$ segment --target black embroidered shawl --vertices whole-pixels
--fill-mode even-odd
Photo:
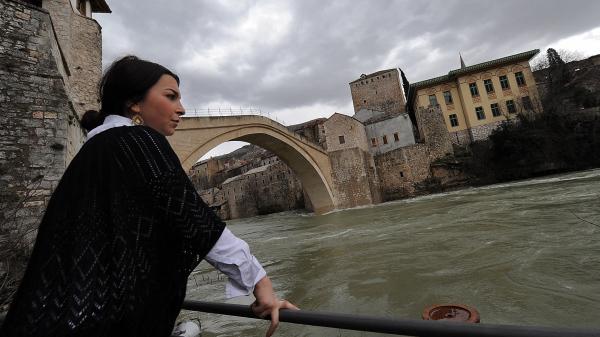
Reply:
[[[68,167],[52,196],[40,225],[36,242],[26,273],[0,332],[0,336],[123,336],[134,337],[169,336],[185,296],[187,277],[218,240],[225,225],[210,210],[199,197],[165,137],[152,129],[144,126],[112,128],[97,135],[86,142]]]

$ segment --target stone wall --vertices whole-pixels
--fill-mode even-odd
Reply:
[[[102,51],[101,28],[94,19],[83,16],[73,9],[70,0],[47,0],[43,2],[43,7],[50,13],[59,45],[65,62],[68,67],[68,75],[65,79],[67,90],[78,116],[82,116],[85,111],[91,109],[99,110],[98,90],[97,85],[102,75]]]
[[[430,177],[430,168],[431,160],[429,156],[429,149],[427,145],[423,144],[416,144],[414,145],[398,149],[379,155],[374,158],[381,187],[381,194],[383,201],[394,200],[411,196],[415,194],[417,185]]]
[[[329,152],[332,167],[333,189],[338,202],[337,204],[339,208],[349,208],[364,205],[374,204],[381,202],[379,182],[373,158],[369,153],[359,148],[355,147],[353,148]]]
[[[270,164],[251,170],[244,174],[229,179],[223,183],[222,187],[212,198],[212,204],[221,206],[220,215],[226,219],[233,219],[285,211],[293,209],[301,209],[306,207],[302,185],[299,180],[283,162],[278,162],[274,164]],[[223,207],[226,203],[227,207]]]
[[[98,84],[102,76],[102,47],[101,28],[95,20],[78,14],[74,14],[72,24],[73,38],[71,54],[72,63],[71,68],[71,97],[78,115],[82,116],[84,112],[91,109],[96,110],[100,108],[98,92]]]
[[[434,108],[430,107],[428,108],[420,108],[415,112],[420,136],[420,140],[428,145],[431,159],[434,160],[453,153],[452,143],[441,111],[439,107]]]
[[[433,163],[453,153],[453,146],[439,107],[426,109],[420,108],[416,113],[416,118],[419,124],[419,130],[423,143],[404,147],[375,156],[375,162],[381,188],[382,200],[392,200],[428,192],[428,180],[434,178],[431,168]]]
[[[60,57],[57,62],[56,56],[61,55],[55,35],[50,17],[47,11],[18,1],[0,0],[0,25],[3,31],[0,37],[0,108],[0,192],[2,196],[0,221],[8,225],[22,225],[32,227],[38,223],[52,192],[62,175],[68,163],[80,147],[83,137],[75,111],[69,99],[64,80],[61,73],[62,61]],[[11,217],[17,209],[16,217]]]
[[[471,135],[468,129],[463,130],[449,133],[450,141],[451,141],[453,145],[461,146],[465,146],[469,144],[471,144],[472,140],[471,139]]]
[[[494,122],[496,123],[487,124],[471,128],[470,130],[473,141],[485,140],[489,138],[489,136],[493,131],[495,129],[503,123],[504,122]]]

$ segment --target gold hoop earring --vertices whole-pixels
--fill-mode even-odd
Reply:
[[[132,121],[134,125],[144,125],[144,121],[141,115],[137,114],[132,117]]]

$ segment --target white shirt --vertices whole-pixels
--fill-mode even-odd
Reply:
[[[229,298],[240,296],[248,295],[253,291],[254,287],[266,274],[265,270],[257,260],[250,252],[248,244],[244,241],[238,238],[227,228],[225,228],[219,239],[209,252],[205,258],[207,262],[229,277],[226,286],[226,297]],[[117,115],[108,115],[104,120],[103,124],[88,132],[87,139],[88,140],[99,133],[114,127],[134,125],[131,119]]]

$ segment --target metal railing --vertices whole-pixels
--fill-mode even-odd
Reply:
[[[600,329],[570,328],[564,328],[506,325],[480,324],[402,319],[391,319],[372,316],[319,312],[288,310],[280,310],[280,321],[291,323],[332,328],[410,336],[445,337],[600,337]],[[185,300],[183,304],[183,309],[187,310],[257,319],[261,319],[254,315],[249,306]]]
[[[187,108],[184,117],[214,117],[235,116],[252,115],[257,116],[261,116],[266,117],[275,121],[283,125],[285,125],[283,121],[279,119],[276,115],[258,108],[252,107],[232,107],[224,108],[218,107],[220,108]]]

